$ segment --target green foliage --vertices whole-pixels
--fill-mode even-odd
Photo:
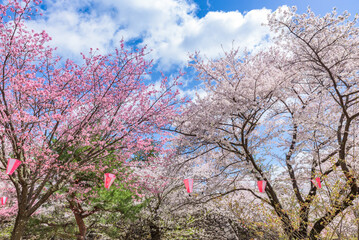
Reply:
[[[113,187],[107,190],[103,188],[96,189],[93,191],[97,191],[98,197],[91,200],[91,204],[95,208],[100,209],[103,211],[115,212],[119,212],[125,217],[130,219],[134,219],[135,217],[141,210],[146,203],[146,202],[139,204],[134,204],[135,195],[129,190],[122,188],[117,188]]]
[[[138,214],[146,204],[146,202],[139,204],[134,203],[133,193],[127,189],[115,188],[113,187],[108,190],[103,188],[98,189],[98,198],[92,199],[91,206],[92,209],[97,209],[97,211],[84,220],[88,228],[88,232],[95,236],[101,236],[105,235],[109,237],[109,239],[117,239],[123,235],[123,232],[119,226],[128,224],[132,221],[136,220]],[[68,205],[53,202],[44,209],[43,213],[33,216],[29,221],[27,233],[27,237],[30,239],[74,239],[78,231],[78,228],[72,213]]]
[[[164,232],[164,238],[170,240],[183,240],[198,239],[198,235],[201,230],[196,223],[196,222],[200,220],[194,216],[189,214],[185,215],[187,216],[184,216],[180,219],[173,219],[174,225],[173,227],[168,228],[166,232]],[[164,223],[162,224],[166,224],[168,223]]]
[[[11,223],[5,224],[7,223],[1,223],[0,230],[0,239],[9,239],[12,231],[13,225]]]
[[[59,190],[58,193],[67,197],[60,203],[53,202],[43,205],[44,209],[43,213],[35,216],[30,219],[28,227],[28,238],[41,239],[74,239],[79,231],[68,201],[80,200],[78,207],[90,214],[83,219],[87,228],[87,232],[94,238],[94,236],[103,236],[98,239],[102,239],[105,235],[112,239],[117,239],[123,237],[123,230],[122,226],[136,220],[139,213],[147,203],[147,200],[137,204],[134,200],[139,200],[134,191],[128,188],[130,182],[125,181],[128,175],[132,172],[130,168],[124,167],[122,162],[118,160],[116,151],[112,151],[106,156],[100,156],[93,162],[97,170],[104,166],[108,167],[104,172],[117,172],[114,184],[108,189],[104,189],[104,179],[103,174],[95,171],[80,171],[76,172],[73,179],[70,184]],[[80,159],[83,154],[87,151],[87,147],[79,148],[61,152],[62,147],[60,143],[57,149],[60,155],[60,161],[65,162],[70,156]],[[152,150],[148,153],[136,153],[129,161],[147,161],[151,157],[156,156],[155,150]],[[73,183],[84,188],[90,188],[90,191],[83,193],[82,191],[69,193],[69,190]],[[132,183],[137,180],[133,178]],[[141,192],[140,188],[135,190]]]

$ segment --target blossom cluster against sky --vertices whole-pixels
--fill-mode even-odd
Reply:
[[[346,10],[355,15],[359,10],[359,1],[355,0],[229,0],[70,0],[44,0],[42,7],[44,16],[29,22],[30,26],[38,30],[46,30],[53,39],[52,44],[58,48],[58,53],[67,58],[80,58],[79,52],[87,53],[90,48],[99,48],[102,53],[108,53],[118,46],[122,38],[130,46],[146,46],[151,50],[150,57],[154,59],[156,68],[168,73],[172,72],[187,65],[189,54],[199,51],[207,57],[212,58],[219,56],[223,51],[235,47],[251,50],[256,47],[266,45],[266,37],[269,32],[266,26],[267,15],[281,6],[298,6],[298,12],[305,12],[309,4],[315,13],[323,15],[336,7],[339,13]]]

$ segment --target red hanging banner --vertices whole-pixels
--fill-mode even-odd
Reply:
[[[193,179],[185,179],[183,180],[188,193],[191,193],[193,190]]]
[[[9,158],[8,161],[6,174],[12,175],[13,173],[18,167],[21,163],[22,162],[18,160],[13,158]]]
[[[114,181],[116,177],[114,174],[110,173],[106,173],[105,176],[105,188],[109,189],[109,188],[112,184]]]
[[[7,200],[7,197],[1,197],[1,205],[5,205]]]
[[[320,177],[316,177],[316,178],[311,180],[314,185],[318,188],[321,188],[321,184]]]
[[[266,182],[265,180],[261,180],[257,182],[258,188],[259,188],[259,192],[265,192]]]

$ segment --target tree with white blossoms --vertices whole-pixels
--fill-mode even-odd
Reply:
[[[151,240],[166,239],[194,239],[199,240],[216,239],[220,240],[231,239],[242,239],[250,233],[244,226],[244,224],[237,224],[235,219],[226,211],[225,207],[227,202],[217,199],[219,202],[211,201],[206,201],[209,197],[204,195],[204,191],[209,191],[205,182],[206,172],[203,171],[203,166],[193,167],[192,162],[183,163],[183,156],[172,156],[166,161],[169,165],[157,167],[155,172],[151,172],[147,170],[138,169],[142,176],[152,178],[158,192],[151,190],[146,194],[148,204],[141,212],[139,221],[134,222],[127,230],[126,239],[144,239],[145,235],[139,235],[144,233],[149,236]],[[189,176],[194,178],[194,191],[189,194],[186,190],[183,179]],[[175,140],[173,144],[178,144]]]
[[[186,152],[191,159],[201,156],[211,156],[202,158],[203,164],[209,164],[217,168],[217,173],[211,176],[224,180],[216,192],[217,196],[242,191],[249,193],[269,206],[280,221],[283,233],[290,239],[317,239],[333,221],[348,209],[359,194],[355,167],[357,148],[356,137],[358,133],[359,103],[359,29],[356,24],[357,16],[351,19],[348,13],[337,15],[335,11],[322,17],[316,15],[310,10],[305,14],[300,15],[283,7],[269,17],[269,26],[275,34],[271,47],[256,53],[242,54],[236,50],[225,52],[223,57],[213,60],[202,60],[197,53],[192,58],[192,66],[198,71],[198,78],[203,84],[207,95],[190,104],[171,130],[181,134],[183,143],[191,147]],[[264,193],[259,193],[255,184],[259,180],[268,181]],[[324,186],[320,189],[310,181],[318,176]],[[288,194],[294,197],[294,204],[288,204]],[[312,210],[320,204],[320,208]]]

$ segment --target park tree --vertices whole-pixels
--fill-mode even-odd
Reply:
[[[8,178],[16,191],[17,205],[17,213],[11,239],[21,239],[30,216],[37,210],[56,192],[74,179],[78,172],[87,172],[106,171],[105,167],[96,169],[94,163],[106,158],[110,154],[116,154],[114,161],[126,162],[136,151],[151,151],[152,135],[160,133],[160,129],[170,122],[171,118],[177,114],[176,106],[180,102],[173,88],[179,82],[175,79],[169,84],[164,76],[159,88],[143,83],[152,63],[145,60],[146,49],[135,50],[126,48],[123,41],[113,54],[102,55],[93,50],[86,54],[82,54],[83,61],[79,65],[70,59],[66,60],[56,56],[53,49],[47,45],[51,39],[45,31],[36,32],[26,27],[26,20],[35,14],[40,1],[24,0],[26,1],[11,0],[0,4],[0,141],[1,147],[0,154],[1,170],[6,169],[8,158],[16,158],[22,162],[19,168]]]
[[[93,163],[95,167],[95,171],[79,171],[74,176],[64,187],[57,192],[62,201],[66,202],[65,207],[69,209],[73,213],[78,229],[77,239],[86,239],[88,225],[96,228],[96,221],[100,217],[91,217],[95,221],[90,224],[85,221],[90,217],[96,215],[106,215],[110,221],[117,217],[117,222],[129,219],[133,219],[140,210],[144,204],[136,203],[140,198],[138,196],[141,189],[137,184],[147,179],[128,179],[133,178],[131,167],[124,167],[122,162],[117,160],[117,154],[112,150],[105,158],[101,158],[101,161],[94,159]],[[104,180],[103,171],[97,171],[104,167],[106,172],[116,173],[117,177],[112,185],[109,189],[104,189]],[[85,149],[77,149],[82,152]],[[112,229],[109,225],[106,229]]]
[[[207,196],[212,199],[240,191],[249,194],[270,208],[282,227],[283,233],[290,239],[318,239],[326,228],[349,209],[359,194],[357,181],[358,173],[356,168],[358,148],[357,137],[358,133],[359,101],[358,59],[359,29],[357,25],[357,15],[353,18],[346,12],[339,16],[335,11],[324,16],[317,16],[309,9],[306,14],[296,14],[295,9],[281,8],[269,17],[269,26],[273,32],[270,46],[265,49],[247,53],[243,53],[236,49],[224,53],[222,57],[215,59],[202,59],[198,53],[192,56],[191,66],[195,68],[207,95],[187,105],[186,109],[170,130],[180,134],[181,149],[191,162],[197,159],[195,165],[202,165],[204,172],[210,170],[211,174],[207,177],[207,187],[218,186]],[[260,179],[267,182],[264,193],[259,193],[256,184]],[[320,177],[322,184],[321,190],[310,180]]]
[[[129,190],[124,187],[116,186],[121,180],[116,180],[109,190],[102,187],[94,187],[93,190],[81,195],[73,193],[70,195],[62,193],[57,193],[48,200],[38,211],[39,213],[31,217],[27,225],[27,230],[24,237],[29,238],[44,239],[48,239],[52,238],[57,239],[85,239],[90,238],[123,239],[126,227],[136,220],[138,214],[145,204],[145,201],[138,202],[139,198]]]

